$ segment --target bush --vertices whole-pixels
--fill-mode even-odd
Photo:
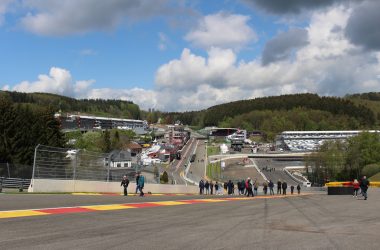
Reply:
[[[380,172],[380,163],[375,163],[377,164],[370,164],[365,166],[362,170],[362,174],[368,176],[366,177],[370,177]]]

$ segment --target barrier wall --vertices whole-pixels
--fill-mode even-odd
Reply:
[[[348,182],[331,182],[324,184],[328,187],[350,187],[352,186],[352,182],[346,181]],[[370,187],[380,187],[380,182],[374,182],[370,181]]]
[[[27,192],[55,192],[59,193],[64,192],[70,193],[79,192],[110,193],[122,193],[124,189],[120,186],[120,182],[107,182],[95,181],[73,180],[40,179],[32,179],[29,187]],[[145,193],[151,192],[152,193],[198,193],[199,191],[197,186],[174,185],[164,184],[154,184],[146,183],[144,189]],[[134,193],[136,187],[135,183],[130,183],[127,190],[131,193]]]

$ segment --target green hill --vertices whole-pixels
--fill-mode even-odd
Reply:
[[[274,135],[285,130],[341,130],[364,129],[373,129],[378,127],[378,117],[375,112],[378,107],[380,110],[380,102],[374,103],[370,107],[369,102],[378,102],[369,100],[361,101],[353,98],[323,97],[313,94],[295,94],[293,95],[287,95],[266,97],[232,102],[218,105],[197,112],[169,113],[164,114],[165,120],[170,121],[179,120],[187,124],[201,127],[208,126],[231,127],[236,127],[249,130],[259,130],[264,132],[269,135],[269,139],[273,139]]]
[[[76,99],[64,96],[46,93],[25,93],[4,91],[0,91],[0,96],[5,96],[11,100],[15,104],[27,105],[33,108],[41,106],[46,107],[51,107],[53,110],[58,111],[74,113],[88,114],[100,116],[125,118],[134,119],[141,119],[141,112],[139,106],[130,101],[114,100],[92,99]]]

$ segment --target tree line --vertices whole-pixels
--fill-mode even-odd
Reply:
[[[305,163],[307,167],[311,167],[312,171],[308,173],[309,177],[313,182],[322,184],[327,181],[347,181],[355,179],[359,179],[364,175],[371,177],[380,171],[380,135],[377,133],[364,132],[345,141],[339,140],[331,141],[327,141],[320,147],[318,151],[307,157]]]
[[[60,131],[59,123],[54,117],[55,110],[48,106],[47,107],[37,106],[39,107],[22,104],[15,104],[7,95],[0,95],[0,163],[9,163],[30,166],[33,164],[33,160],[34,150],[37,145],[41,144],[58,147],[64,147],[65,141],[63,134]],[[31,172],[31,168],[27,171]]]
[[[7,96],[12,102],[22,104],[29,104],[33,106],[49,106],[56,111],[85,113],[94,115],[110,117],[115,117],[131,119],[141,119],[141,112],[139,106],[130,101],[97,99],[78,99],[47,93],[26,93],[6,91],[0,91],[0,95]]]

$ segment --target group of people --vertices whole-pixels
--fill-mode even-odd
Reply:
[[[365,177],[367,176],[363,176],[363,177],[360,182],[356,179],[352,182],[353,190],[354,190],[353,195],[353,197],[357,197],[358,195],[359,189],[361,190],[361,194],[363,195],[365,201],[368,198],[367,191],[370,184],[369,180]]]
[[[214,184],[211,180],[210,183],[207,179],[205,182],[202,178],[199,183],[199,193],[200,195],[207,194],[213,195],[214,193],[214,188],[215,190],[215,194],[217,195],[221,194],[221,187],[219,183],[217,182]]]
[[[145,178],[141,173],[137,173],[136,176],[136,188],[135,193],[136,195],[139,191],[140,193],[139,197],[140,196],[144,196],[144,192],[143,191],[145,182]],[[124,196],[127,196],[128,194],[128,190],[129,182],[130,182],[127,176],[125,175],[122,180],[120,186],[123,186],[124,192]]]
[[[258,195],[258,191],[260,184],[257,179],[252,180],[249,176],[246,180],[242,180],[237,182],[237,187],[238,195],[254,196]],[[213,182],[205,181],[202,179],[199,183],[199,195],[208,194],[213,194],[214,187],[215,189],[215,194],[221,194],[221,187],[217,181],[214,185]],[[268,194],[268,189],[270,195],[274,195],[274,189],[275,185],[271,179],[269,182],[265,181],[262,184],[264,196]],[[277,194],[281,194],[286,195],[288,185],[286,181],[281,182],[281,179],[277,183]],[[230,180],[224,183],[224,188],[227,192],[228,195],[235,195],[235,184]],[[290,187],[291,194],[294,194],[294,190],[297,189],[297,193],[300,194],[301,190],[301,186],[298,184],[296,187],[292,185]]]

